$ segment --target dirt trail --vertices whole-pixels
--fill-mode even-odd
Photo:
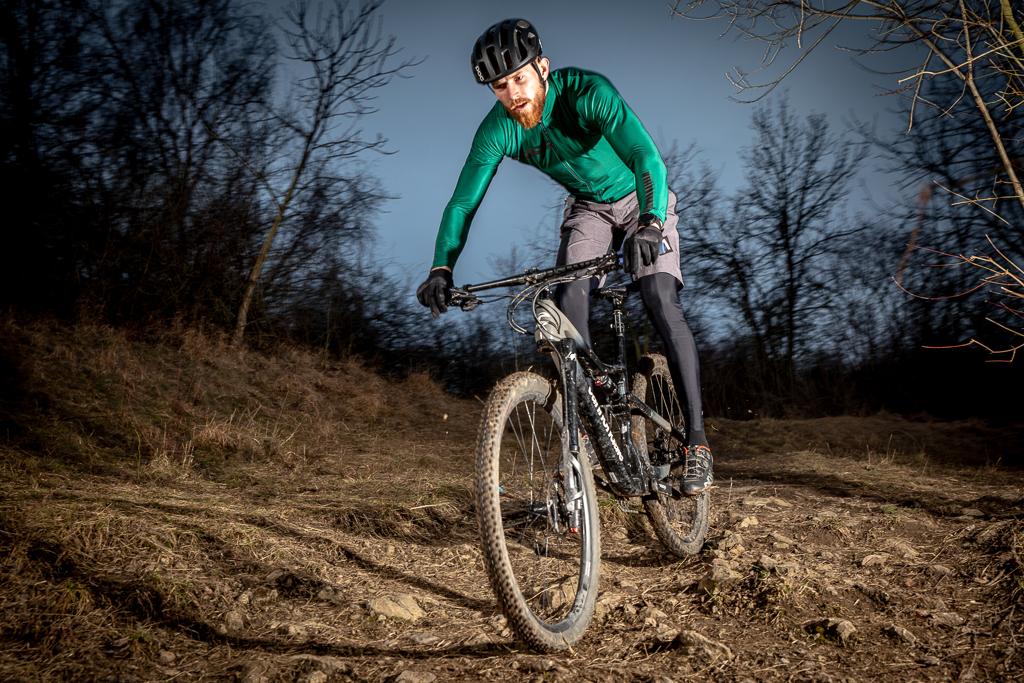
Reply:
[[[115,476],[40,476],[31,482],[5,478],[2,507],[5,583],[0,610],[5,625],[0,673],[9,678],[95,678],[105,671],[125,680],[224,678],[247,680],[473,680],[680,680],[685,678],[812,680],[1000,680],[1021,676],[1019,538],[1022,507],[1020,479],[998,471],[925,476],[906,466],[831,458],[807,452],[721,460],[709,548],[699,557],[681,563],[663,554],[641,516],[604,509],[604,562],[598,618],[575,653],[541,657],[517,650],[496,611],[482,571],[469,490],[470,453],[458,448],[447,454],[425,452],[415,457],[416,473],[373,466],[387,451],[365,453],[351,475],[329,472],[329,462],[309,481],[287,479],[277,468],[251,467],[245,473],[250,485],[232,486],[201,480],[142,482]],[[694,642],[688,630],[710,639]]]
[[[295,359],[276,369],[265,365],[246,383],[228,381],[257,361],[226,356],[167,373],[173,352],[114,344],[96,360],[74,360],[75,372],[56,363],[79,352],[66,349],[49,357],[50,380],[37,367],[23,369],[47,409],[7,408],[8,436],[0,451],[0,680],[145,680],[342,681],[555,680],[920,681],[1024,679],[1021,541],[1024,536],[1024,475],[994,466],[955,470],[915,456],[767,448],[756,434],[765,424],[718,423],[719,460],[709,543],[701,555],[680,562],[663,552],[642,516],[602,504],[603,568],[597,618],[575,651],[547,657],[519,650],[505,627],[483,573],[471,500],[472,443],[478,403],[453,401],[419,378],[394,386],[352,368],[333,373],[346,389],[357,379],[371,401],[359,412],[331,389],[331,376],[309,375]],[[174,447],[130,453],[131,436],[116,431],[130,417],[144,441],[143,417],[112,400],[88,402],[71,388],[85,377],[146,401],[128,361],[135,358],[148,374],[180,378],[151,404]],[[255,400],[268,423],[251,411],[244,426],[238,416]],[[176,409],[187,428],[175,442]],[[301,442],[314,432],[336,440]],[[121,452],[121,463],[95,454]],[[82,444],[98,443],[90,460]]]

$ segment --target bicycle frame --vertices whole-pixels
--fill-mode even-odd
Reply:
[[[624,288],[604,287],[594,295],[612,300],[617,362],[606,364],[548,295],[556,285],[604,274],[619,267],[614,253],[588,262],[541,270],[453,290],[450,302],[467,310],[496,297],[510,299],[506,318],[514,331],[533,335],[541,351],[551,354],[558,372],[554,377],[531,368],[509,373],[489,393],[480,423],[475,462],[475,491],[484,567],[512,632],[531,647],[546,652],[571,648],[583,635],[596,610],[601,560],[601,519],[595,488],[607,489],[621,504],[628,500],[639,502],[659,540],[677,557],[692,556],[702,548],[708,527],[710,495],[686,496],[675,483],[685,477],[683,428],[675,429],[665,416],[684,424],[667,361],[659,355],[645,355],[632,379],[626,361]],[[523,288],[481,299],[472,292],[519,285]],[[533,323],[515,312],[518,306],[530,302]]]
[[[568,446],[562,466],[563,480],[568,485],[567,498],[572,502],[578,492],[573,490],[572,459],[581,462],[580,433],[595,436],[596,453],[607,480],[595,480],[616,496],[625,498],[663,493],[678,497],[681,493],[665,480],[670,468],[670,463],[653,465],[644,450],[637,448],[632,436],[632,415],[640,414],[654,422],[681,444],[686,444],[686,436],[641,399],[630,392],[630,374],[626,361],[625,317],[624,313],[625,289],[612,287],[597,290],[594,296],[610,300],[613,311],[613,329],[616,338],[617,358],[614,364],[605,364],[590,347],[577,344],[569,335],[561,338],[539,331],[534,332],[540,348],[554,355],[563,397],[563,428],[567,430]],[[513,319],[515,309],[532,295],[534,322],[540,328],[536,301],[558,284],[609,272],[619,267],[617,256],[611,253],[589,261],[546,269],[533,269],[519,275],[453,289],[452,303],[470,311],[484,301],[473,293],[499,288],[528,285],[513,297],[508,309],[507,319],[513,330],[525,334],[532,333]],[[603,402],[594,393],[594,386],[605,387],[613,386]],[[609,418],[618,424],[620,433],[617,439]]]

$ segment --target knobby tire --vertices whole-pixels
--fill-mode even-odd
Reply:
[[[662,493],[644,497],[644,508],[658,539],[676,556],[684,557],[696,554],[702,549],[709,524],[710,491],[706,490],[696,496],[673,497]],[[650,371],[634,373],[632,392],[684,433],[685,417],[674,388],[666,359],[661,354],[652,354],[639,364]],[[664,454],[664,445],[670,441],[664,430],[642,415],[633,415],[633,440],[638,448],[645,449],[651,462],[658,465],[659,451]],[[685,463],[679,462],[671,467],[670,476],[680,483],[685,472]],[[672,447],[679,448],[684,444],[672,443]]]
[[[479,431],[475,488],[484,562],[490,583],[512,631],[529,647],[539,652],[553,652],[571,647],[582,637],[592,618],[597,595],[600,558],[599,521],[593,480],[587,457],[582,457],[583,465],[572,467],[583,498],[576,531],[556,527],[551,514],[542,513],[541,508],[557,498],[563,478],[558,475],[563,448],[569,448],[562,427],[562,398],[552,382],[532,372],[517,372],[501,380],[488,397]]]

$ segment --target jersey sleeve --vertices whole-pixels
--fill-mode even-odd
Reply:
[[[495,122],[492,116],[488,116],[481,124],[474,137],[470,151],[458,179],[454,192],[443,213],[436,240],[433,266],[453,268],[465,245],[472,220],[504,156],[505,144],[501,128]]]
[[[634,173],[640,214],[651,213],[665,221],[668,198],[667,176],[665,164],[651,137],[635,114],[608,80],[602,76],[591,74],[585,91],[576,103],[582,120],[600,131],[616,153]]]

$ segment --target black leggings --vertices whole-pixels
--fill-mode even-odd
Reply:
[[[669,369],[681,403],[686,407],[688,418],[688,437],[690,445],[706,443],[702,413],[699,374],[699,361],[693,335],[685,319],[678,297],[678,282],[672,275],[665,273],[656,273],[639,279],[638,284],[645,307],[666,348]],[[596,279],[579,280],[559,288],[556,303],[567,316],[586,341],[590,345],[589,324],[589,302],[591,289],[596,286]]]

